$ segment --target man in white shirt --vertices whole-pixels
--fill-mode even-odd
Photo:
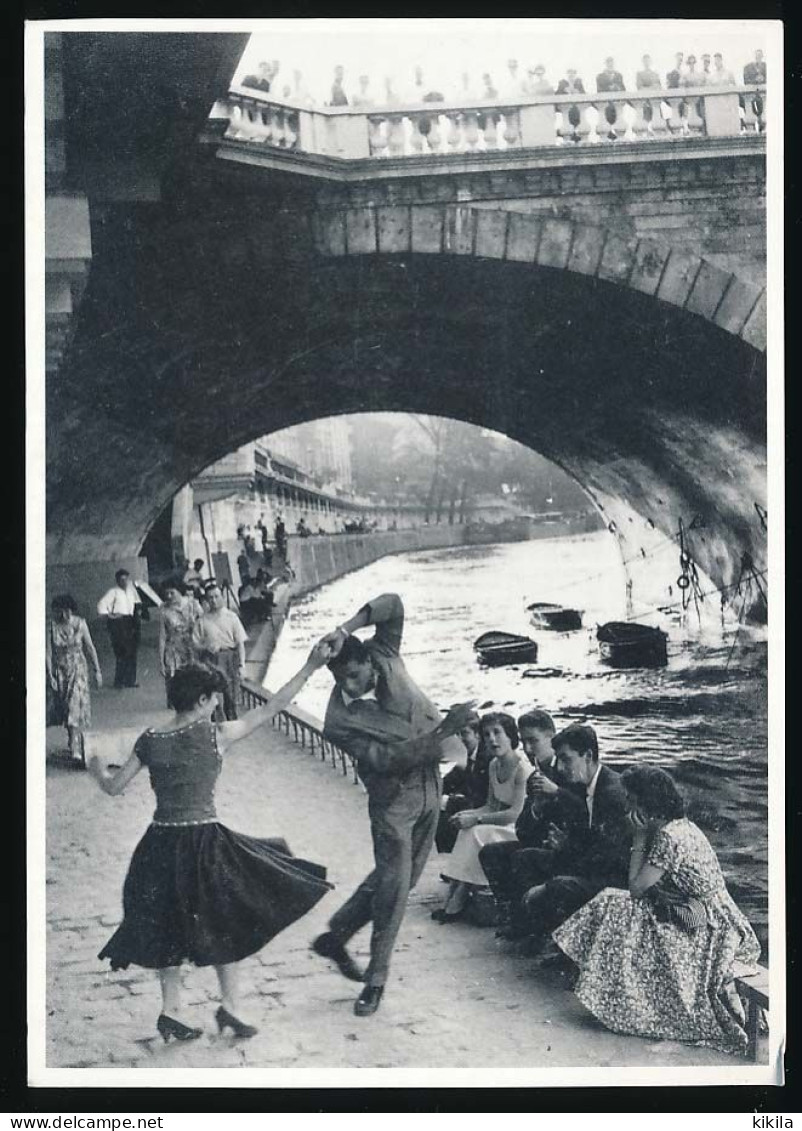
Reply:
[[[193,643],[202,661],[212,666],[222,674],[225,684],[223,695],[223,713],[226,720],[237,720],[241,673],[245,660],[245,645],[248,639],[247,634],[237,614],[225,607],[223,594],[215,581],[207,583],[205,594],[208,610],[193,629]]]
[[[139,616],[141,608],[140,598],[127,570],[121,569],[115,573],[115,585],[104,594],[97,606],[98,615],[105,618],[116,662],[114,688],[119,689],[137,687],[137,654],[140,632]]]

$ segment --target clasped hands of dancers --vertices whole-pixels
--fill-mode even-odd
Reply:
[[[367,791],[376,867],[330,920],[329,930],[311,943],[315,953],[332,961],[346,978],[365,983],[353,1009],[359,1017],[375,1013],[381,1000],[391,957],[410,891],[419,878],[434,841],[441,799],[439,761],[462,747],[456,736],[464,726],[474,703],[458,704],[444,716],[410,678],[400,654],[405,609],[398,595],[384,593],[314,645],[305,663],[265,705],[251,710],[235,721],[214,722],[220,689],[220,674],[200,667],[179,668],[170,681],[169,693],[175,716],[170,726],[143,732],[125,764],[113,773],[93,757],[87,768],[106,794],[119,796],[145,765],[157,800],[153,820],[134,851],[123,887],[123,921],[100,953],[117,970],[133,964],[158,971],[163,1001],[156,1028],[165,1041],[197,1039],[203,1031],[182,1020],[180,965],[215,966],[221,998],[215,1017],[218,1030],[242,1038],[254,1036],[259,1029],[242,1015],[238,964],[307,912],[331,889],[324,866],[296,857],[282,838],[257,838],[232,831],[217,820],[213,796],[225,753],[285,709],[315,671],[327,664],[334,679],[323,734],[351,755]],[[371,922],[370,962],[363,973],[345,948],[349,938]],[[363,640],[352,633],[373,624],[374,636]]]

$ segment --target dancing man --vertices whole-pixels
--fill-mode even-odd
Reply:
[[[403,603],[396,594],[384,594],[368,602],[350,619],[322,639],[333,650],[328,666],[335,680],[324,721],[324,736],[354,757],[360,778],[366,787],[376,867],[331,919],[328,932],[313,940],[315,952],[334,961],[345,978],[366,983],[353,1008],[358,1017],[373,1014],[381,1002],[393,947],[404,916],[408,894],[420,877],[433,844],[440,807],[441,785],[438,763],[445,754],[451,756],[443,741],[457,734],[469,718],[473,703],[454,706],[444,718],[411,678],[400,655],[404,617]],[[373,922],[370,963],[363,975],[344,945],[368,922]],[[376,625],[375,635],[364,641],[353,635],[355,629]],[[463,751],[459,739],[453,738],[454,750]]]

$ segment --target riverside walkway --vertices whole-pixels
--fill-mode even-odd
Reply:
[[[308,915],[243,964],[244,1014],[261,1028],[257,1038],[244,1042],[218,1036],[213,1024],[216,984],[213,969],[186,969],[186,1020],[206,1031],[196,1043],[164,1045],[154,1032],[160,997],[154,974],[136,967],[113,973],[95,957],[121,918],[121,888],[130,855],[152,814],[153,800],[145,772],[138,776],[121,798],[104,796],[86,774],[50,762],[47,771],[47,1067],[182,1069],[515,1068],[707,1067],[719,1064],[750,1069],[746,1061],[714,1051],[611,1034],[594,1021],[555,972],[539,968],[537,959],[516,954],[490,930],[462,924],[442,927],[430,920],[430,910],[442,901],[441,863],[434,853],[410,904],[399,938],[390,983],[379,1013],[368,1019],[355,1018],[351,1007],[358,988],[309,951],[309,941],[324,928],[328,917],[373,865],[365,794],[359,786],[268,726],[243,742],[228,756],[217,795],[221,821],[251,835],[285,835],[296,853],[326,864],[336,889]],[[93,707],[98,746],[113,751],[117,729],[126,733],[119,755],[127,756],[129,734],[167,716],[155,655],[155,624],[145,625],[139,665],[139,690],[94,692]],[[105,634],[95,633],[105,674],[111,682],[112,668]],[[361,933],[352,947],[358,960],[366,961],[368,932]],[[58,732],[48,731],[48,745],[60,744]]]

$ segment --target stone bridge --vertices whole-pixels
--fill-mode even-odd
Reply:
[[[452,416],[503,432],[560,463],[590,491],[629,555],[647,529],[672,538],[682,525],[690,554],[718,586],[735,587],[745,560],[765,566],[766,443],[765,92],[748,89],[687,92],[661,101],[626,95],[536,99],[520,106],[447,106],[363,111],[293,109],[227,86],[236,46],[228,36],[196,36],[194,67],[175,72],[193,88],[153,98],[154,62],[136,34],[117,36],[118,44],[80,44],[77,32],[47,54],[63,90],[62,169],[50,183],[48,242],[48,325],[60,313],[61,336],[51,344],[48,387],[48,566],[63,585],[74,568],[111,571],[111,562],[135,558],[151,525],[178,489],[211,462],[255,436],[312,418],[356,411],[413,411]],[[68,318],[49,306],[72,242],[82,281]],[[136,121],[140,139],[121,168],[117,151],[122,118]],[[106,71],[87,62],[99,49],[127,73],[124,116],[113,64]]]

